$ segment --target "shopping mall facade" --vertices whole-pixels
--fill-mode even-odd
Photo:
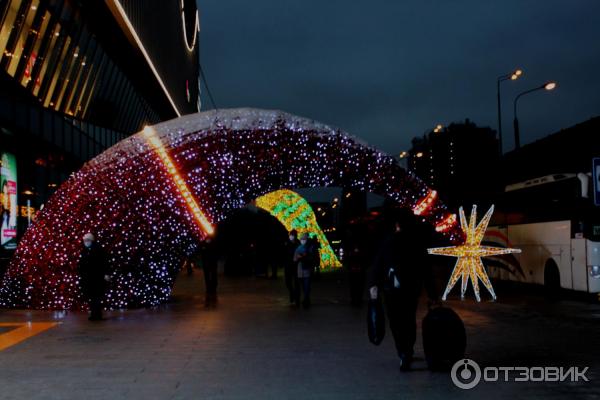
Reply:
[[[138,131],[145,126],[200,110],[199,89],[199,16],[194,0],[0,0],[0,101],[1,213],[2,219],[0,258],[9,258],[21,235],[56,188],[84,163],[122,139]]]

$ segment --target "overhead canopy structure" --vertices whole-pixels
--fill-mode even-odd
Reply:
[[[392,157],[366,145],[338,130],[316,122],[281,112],[250,109],[233,109],[213,111],[184,116],[149,128],[120,142],[89,162],[62,185],[48,202],[22,239],[0,287],[0,306],[48,309],[69,309],[82,307],[84,303],[79,291],[77,265],[81,249],[81,238],[85,232],[93,232],[109,255],[112,272],[106,299],[107,307],[120,308],[156,305],[168,299],[183,257],[196,249],[200,240],[214,233],[215,226],[234,210],[267,193],[280,189],[335,186],[361,190],[386,196],[422,216],[451,237],[461,234],[456,228],[456,220],[439,201],[436,195],[420,180],[404,171]]]

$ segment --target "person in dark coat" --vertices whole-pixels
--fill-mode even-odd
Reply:
[[[321,246],[316,235],[312,237],[309,237],[308,241],[310,258],[310,262],[312,265],[312,274],[311,279],[316,281],[320,279],[320,260],[321,262],[320,254],[320,250]]]
[[[206,307],[215,306],[217,302],[218,269],[219,253],[216,240],[214,238],[208,237],[204,242],[201,248],[202,265],[204,276],[206,290],[205,305]]]
[[[289,298],[290,304],[294,304],[296,297],[296,291],[298,290],[296,277],[297,273],[296,264],[294,261],[294,255],[299,243],[296,230],[291,230],[288,239],[285,243],[283,257],[285,284],[289,293]]]
[[[363,295],[365,288],[367,264],[367,238],[362,225],[357,224],[350,227],[345,243],[344,253],[345,257],[345,265],[348,271],[350,292],[351,305],[355,307],[361,306],[363,299]]]
[[[303,296],[302,304],[305,309],[309,308],[311,304],[310,298],[311,288],[311,278],[314,268],[314,259],[308,233],[303,233],[300,238],[300,243],[294,254],[294,260],[297,266],[297,285],[298,289],[295,294],[295,301],[296,305],[300,305],[300,288],[302,288]]]
[[[412,212],[406,211],[395,218],[394,231],[384,240],[369,276],[369,290],[371,299],[377,299],[378,296],[383,295],[385,307],[396,348],[400,361],[400,368],[404,371],[409,370],[412,361],[416,336],[416,313],[419,296],[424,285],[431,302],[437,302],[437,294],[431,266],[427,254],[430,237],[423,224],[418,223]]]
[[[95,321],[102,320],[102,301],[105,295],[106,285],[110,278],[108,274],[108,262],[106,254],[96,241],[93,233],[86,233],[83,238],[83,246],[79,263],[80,284],[83,296],[88,302],[90,310],[90,314],[89,321]]]

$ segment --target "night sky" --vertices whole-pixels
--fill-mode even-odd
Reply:
[[[517,93],[555,79],[560,86],[553,92],[538,92],[522,98],[518,103],[522,142],[526,143],[600,114],[600,0],[580,0],[429,1],[373,0],[198,0],[201,17],[200,58],[218,107],[223,108],[247,106],[282,110],[337,126],[390,153],[408,149],[411,139],[440,123],[445,125],[468,118],[478,124],[497,129],[496,77],[519,67],[525,71],[520,81],[503,83],[503,128],[506,151],[513,147],[512,102]],[[213,108],[203,93],[203,109]]]

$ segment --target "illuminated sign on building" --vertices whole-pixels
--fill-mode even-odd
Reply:
[[[17,244],[17,178],[16,159],[14,155],[9,153],[0,153],[0,186],[1,190],[0,195],[0,220],[1,224],[0,233],[0,246],[6,249],[15,249]]]

